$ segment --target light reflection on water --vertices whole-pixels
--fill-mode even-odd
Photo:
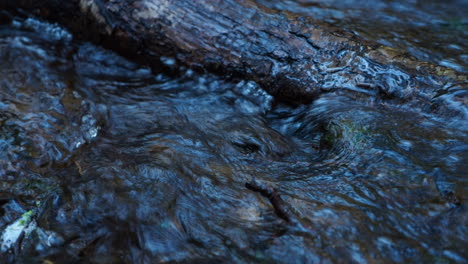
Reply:
[[[73,42],[68,34],[55,27],[32,20],[17,21],[15,26],[2,26],[0,30],[0,206],[0,226],[2,230],[29,210],[33,210],[37,230],[19,242],[22,246],[0,255],[7,261],[27,261],[49,260],[59,263],[74,261],[101,263],[205,262],[209,261],[303,263],[352,261],[359,262],[409,262],[466,261],[467,213],[463,202],[466,191],[466,115],[442,113],[423,108],[394,105],[369,98],[360,100],[332,93],[325,94],[309,105],[294,107],[275,103],[273,98],[248,81],[228,82],[214,76],[196,74],[188,70],[176,78],[153,72],[91,44]],[[290,211],[307,230],[296,229],[276,216],[268,200],[244,187],[252,178],[277,188]],[[462,112],[467,111],[450,96],[461,91],[448,88],[442,103],[454,103]]]
[[[431,62],[463,72],[468,72],[467,57],[468,59],[466,40],[468,33],[468,17],[465,12],[468,8],[468,2],[463,0],[440,1],[436,0],[401,0],[397,1],[389,0],[286,0],[255,0],[263,5],[280,10],[287,10],[296,14],[311,17],[320,21],[325,21],[344,29],[351,31],[364,38],[376,41],[382,44],[407,51],[410,54],[422,60]]]

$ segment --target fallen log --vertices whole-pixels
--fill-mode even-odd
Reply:
[[[107,0],[41,0],[0,0],[0,9],[21,10],[64,25],[74,33],[156,68],[163,67],[170,61],[197,70],[208,71],[231,78],[239,77],[256,81],[268,92],[281,100],[298,103],[307,103],[323,92],[348,92],[370,95],[386,99],[404,100],[422,96],[426,102],[439,94],[441,89],[458,85],[466,86],[466,76],[449,69],[418,60],[398,50],[365,41],[350,33],[307,17],[300,17],[291,13],[274,11],[249,0]]]

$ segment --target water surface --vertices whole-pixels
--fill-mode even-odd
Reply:
[[[35,20],[18,18],[0,28],[0,230],[10,230],[15,222],[24,233],[7,246],[3,240],[0,256],[5,263],[41,263],[48,260],[54,263],[246,263],[257,262],[298,263],[373,262],[462,263],[467,261],[468,215],[464,203],[467,190],[467,124],[466,91],[460,86],[446,87],[442,102],[458,111],[440,113],[422,102],[414,105],[397,105],[368,96],[357,100],[345,94],[326,93],[311,104],[294,107],[278,103],[254,83],[242,80],[230,81],[207,74],[198,74],[186,69],[176,78],[131,62],[101,47],[75,41],[71,35],[60,27]],[[269,200],[244,185],[253,179],[277,189],[296,224],[288,223],[276,215]]]

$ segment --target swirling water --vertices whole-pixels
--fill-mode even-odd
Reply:
[[[286,263],[467,262],[467,225],[468,215],[465,207],[467,146],[466,102],[460,100],[465,90],[450,86],[444,94],[444,103],[455,105],[459,112],[445,114],[372,99],[355,100],[345,95],[326,93],[311,104],[294,107],[279,103],[252,82],[227,80],[215,76],[184,70],[178,77],[152,71],[93,44],[74,41],[72,36],[60,27],[31,19],[16,19],[0,28],[0,229],[4,240],[6,232],[23,224],[22,235],[10,236],[10,241],[2,241],[0,256],[4,263],[232,263],[269,262]],[[302,228],[296,228],[276,215],[268,199],[246,188],[245,183],[253,179],[276,188],[290,214],[296,218]]]

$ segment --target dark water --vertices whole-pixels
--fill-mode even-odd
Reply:
[[[245,81],[227,81],[215,76],[196,74],[187,69],[177,78],[149,70],[92,44],[75,42],[70,34],[58,27],[31,19],[17,19],[11,24],[0,26],[0,197],[1,263],[272,263],[368,263],[395,262],[436,263],[467,262],[468,216],[466,205],[468,159],[466,90],[458,86],[445,88],[442,103],[458,111],[439,113],[425,107],[392,104],[370,97],[357,101],[345,95],[325,94],[309,105],[294,107],[278,104],[254,83]],[[269,200],[244,185],[253,179],[277,189],[290,215],[298,223],[288,223],[276,215]],[[22,235],[12,236],[14,226]],[[10,234],[11,244],[5,241],[6,233]]]

